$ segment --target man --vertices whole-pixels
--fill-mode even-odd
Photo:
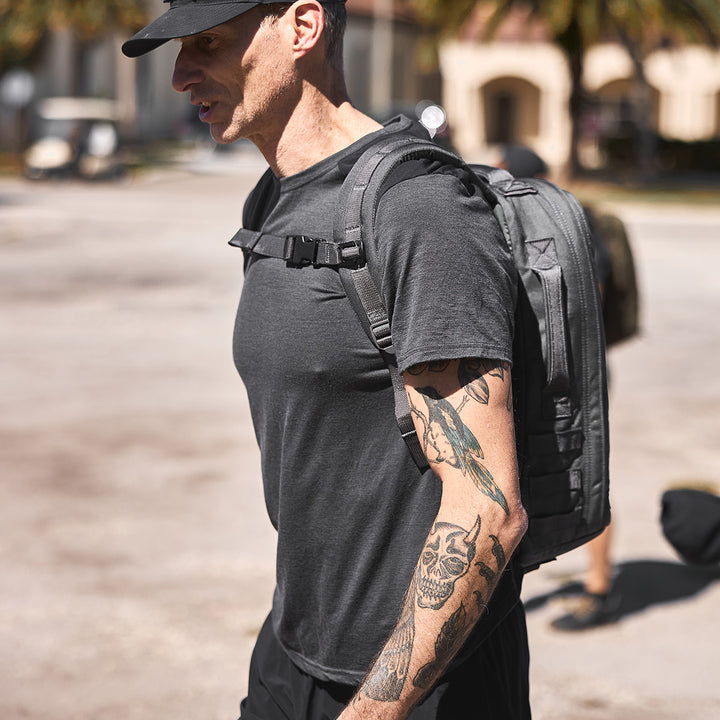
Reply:
[[[527,635],[519,595],[521,572],[510,559],[528,523],[519,494],[509,382],[516,273],[498,226],[476,186],[459,170],[413,161],[389,183],[377,209],[376,237],[383,274],[382,292],[392,319],[394,344],[417,431],[432,468],[420,476],[395,425],[392,387],[384,361],[365,335],[334,267],[295,266],[280,259],[246,251],[244,284],[235,327],[234,359],[246,386],[260,449],[267,508],[278,532],[277,581],[272,610],[258,638],[251,663],[248,696],[241,705],[242,720],[313,719],[529,718]],[[342,0],[300,0],[291,4],[221,0],[171,0],[169,11],[123,45],[126,55],[137,56],[174,37],[180,40],[172,87],[188,95],[218,143],[250,138],[271,166],[245,205],[243,226],[270,235],[330,238],[341,183],[363,151],[386,136],[417,136],[422,130],[402,116],[383,127],[350,105],[345,87],[341,53],[346,11]]]

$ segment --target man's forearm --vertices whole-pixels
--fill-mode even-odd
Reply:
[[[402,613],[393,633],[373,665],[350,705],[341,716],[342,720],[380,718],[384,720],[402,720],[421,701],[463,645],[475,624],[483,612],[506,564],[506,556],[512,551],[522,535],[522,527],[512,531],[508,520],[504,543],[494,534],[489,535],[483,529],[482,519],[478,516],[473,527],[465,528],[438,518],[429,536],[404,603]]]

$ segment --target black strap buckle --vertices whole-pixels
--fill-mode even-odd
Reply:
[[[313,238],[301,235],[287,237],[286,240],[284,256],[287,260],[288,265],[295,267],[302,267],[310,265],[318,267],[322,266],[335,267],[355,267],[362,257],[361,249],[353,241],[347,241],[340,243]]]
[[[302,235],[297,236],[291,236],[287,238],[290,244],[287,262],[293,266],[301,267],[315,263],[317,254],[318,240]]]

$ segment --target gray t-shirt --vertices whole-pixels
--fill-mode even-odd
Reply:
[[[278,534],[277,580],[272,613],[276,636],[295,663],[314,677],[350,683],[359,682],[392,630],[422,547],[438,510],[442,484],[430,470],[420,475],[396,427],[390,377],[381,357],[366,336],[334,268],[288,267],[283,260],[249,255],[234,334],[234,361],[246,386],[261,457],[266,506]],[[516,277],[513,263],[492,212],[478,191],[459,171],[444,167],[410,165],[383,194],[377,214],[378,253],[383,272],[382,290],[389,309],[400,370],[427,360],[482,356],[510,362]],[[300,173],[277,180],[247,200],[243,225],[275,235],[305,235],[331,239],[336,203],[342,182],[363,150],[387,133],[419,134],[420,130],[405,117]],[[476,632],[475,644],[510,610],[518,598],[517,573],[507,572]]]

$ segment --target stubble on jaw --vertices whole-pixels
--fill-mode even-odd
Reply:
[[[281,135],[293,110],[299,102],[302,95],[302,84],[292,63],[278,50],[282,47],[277,22],[270,22],[266,20],[260,23],[249,46],[238,62],[239,97],[236,101],[230,118],[222,128],[211,125],[211,134],[217,143],[228,144],[240,139],[248,139],[261,149],[273,139]]]

